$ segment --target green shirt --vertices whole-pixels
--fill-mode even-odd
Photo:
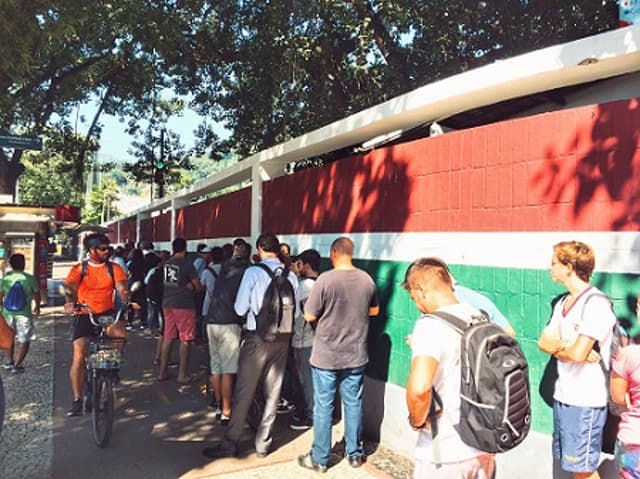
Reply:
[[[32,301],[34,294],[38,292],[39,290],[34,276],[21,271],[13,271],[4,276],[1,283],[1,289],[4,297],[15,282],[21,282],[26,298],[26,306],[22,310],[15,312],[7,311],[3,306],[2,310],[5,317],[24,316],[31,317],[32,313]]]

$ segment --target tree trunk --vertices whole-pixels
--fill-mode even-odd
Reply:
[[[0,148],[0,195],[8,195],[15,196],[17,179],[24,172],[25,168],[20,162],[23,152],[22,150],[15,150],[10,159],[4,150]]]

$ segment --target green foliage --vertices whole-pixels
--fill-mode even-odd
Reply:
[[[198,129],[201,150],[212,145],[212,157],[218,159],[229,153],[246,156],[438,79],[524,52],[608,30],[617,26],[617,2],[612,0],[588,0],[552,4],[538,0],[493,1],[371,0],[322,0],[265,2],[261,0],[217,0],[204,9],[178,62],[172,66],[178,92],[193,94],[195,108],[209,120]],[[231,133],[228,139],[220,140],[213,132],[210,120],[222,123]]]
[[[25,170],[21,177],[20,184],[20,202],[24,204],[37,205],[58,205],[67,204],[79,206],[83,204],[82,177],[83,167],[78,164],[78,151],[86,142],[85,138],[76,136],[68,127],[61,130],[47,129],[43,152],[29,152],[23,159]],[[96,151],[98,147],[97,143],[90,141],[86,150],[88,154]]]
[[[121,214],[117,207],[117,203],[119,200],[119,189],[115,180],[111,179],[103,179],[98,187],[94,188],[90,193],[86,207],[82,211],[82,222],[87,223],[98,224],[103,223]]]

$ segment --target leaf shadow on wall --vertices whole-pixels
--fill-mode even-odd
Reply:
[[[414,189],[414,179],[408,176],[408,161],[427,161],[409,154],[410,148],[398,145],[343,159],[321,167],[300,171],[265,184],[263,227],[280,234],[330,234],[327,245],[322,247],[321,256],[327,256],[331,241],[342,234],[365,234],[356,239],[356,258],[368,258],[357,261],[357,265],[367,270],[376,282],[381,310],[379,316],[371,320],[368,340],[369,364],[365,375],[378,381],[367,381],[364,394],[367,423],[375,425],[365,431],[370,438],[377,439],[384,414],[385,383],[388,379],[391,357],[396,364],[402,353],[406,355],[405,334],[397,335],[398,325],[391,325],[387,307],[399,285],[394,280],[395,268],[380,260],[394,257],[398,252],[393,250],[395,244],[382,244],[379,237],[369,237],[365,233],[403,232],[410,215],[410,196],[419,194]],[[415,318],[398,318],[411,326]],[[385,280],[381,278],[383,268]]]
[[[542,221],[561,231],[575,231],[573,239],[580,240],[580,231],[604,231],[608,232],[637,231],[640,227],[640,98],[625,100],[579,108],[548,117],[541,117],[541,121],[547,122],[552,140],[543,138],[542,164],[529,179],[529,187],[540,194],[544,212]],[[609,244],[610,253],[608,257],[596,251],[596,265],[624,263],[626,269],[634,271],[640,270],[640,239],[636,239],[631,247],[633,264],[628,264],[628,245]],[[635,295],[628,294],[623,298],[614,298],[618,306],[616,313],[632,335],[640,335],[640,327],[635,320]],[[595,275],[593,284],[609,294],[609,275]],[[640,286],[637,275],[626,275],[629,284]],[[562,140],[562,135],[568,128],[573,128],[567,141]],[[554,142],[551,130],[557,130]],[[625,250],[624,254],[616,253]]]

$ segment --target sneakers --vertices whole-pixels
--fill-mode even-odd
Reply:
[[[294,415],[291,422],[289,426],[289,429],[302,431],[310,429],[313,425],[312,419],[305,417],[301,418],[296,415]]]
[[[79,416],[83,414],[83,408],[82,399],[77,399],[79,400],[74,400],[72,403],[71,409],[67,412],[67,417],[72,417]]]
[[[298,463],[301,467],[325,474],[327,470],[327,466],[315,462],[312,457],[311,452],[307,453],[298,457]]]
[[[291,412],[295,410],[295,405],[291,402],[284,398],[281,398],[278,403],[277,410],[277,414],[286,414]]]
[[[15,364],[11,361],[4,363],[2,367],[7,370],[9,370],[13,369],[15,365],[13,365]]]
[[[348,462],[351,467],[356,468],[361,467],[365,460],[364,456],[360,455],[349,455],[348,458]]]
[[[16,375],[14,374],[19,374],[24,372],[24,366],[22,365],[16,365],[11,368],[11,374]]]
[[[226,414],[221,413],[219,419],[222,426],[227,426],[230,420],[230,416],[224,415]]]

